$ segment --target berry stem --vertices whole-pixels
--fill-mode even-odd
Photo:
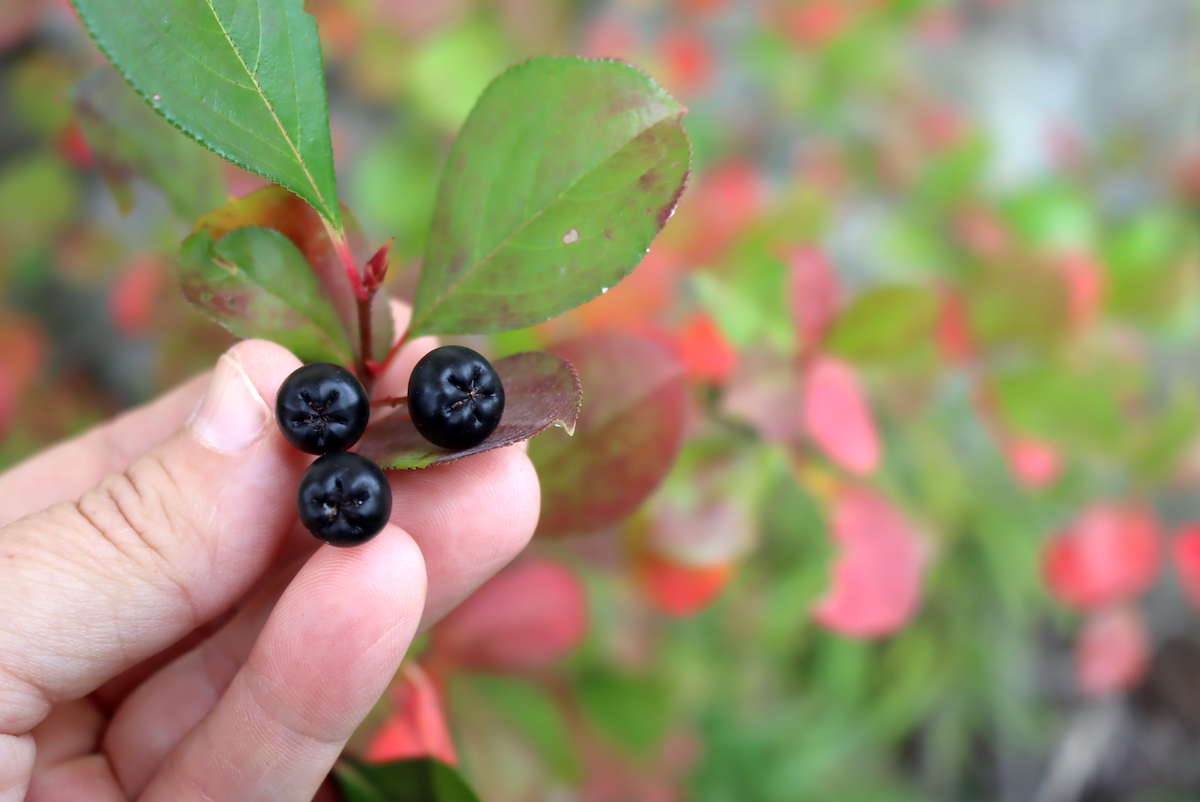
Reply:
[[[408,342],[411,325],[400,338],[398,338],[382,361],[377,365],[377,373],[382,374],[402,347]]]
[[[370,406],[375,407],[390,406],[395,407],[402,404],[406,404],[408,400],[407,396],[403,396],[399,397],[387,397],[376,399],[370,402]]]

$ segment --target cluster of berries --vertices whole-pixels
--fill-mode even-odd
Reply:
[[[299,450],[320,456],[306,471],[299,484],[297,499],[300,521],[316,537],[335,546],[353,546],[365,542],[381,531],[391,515],[392,495],[384,472],[374,462],[347,450],[356,444],[366,429],[370,411],[369,399],[363,386],[350,370],[332,363],[312,363],[296,370],[281,384],[276,401],[276,421],[285,439]],[[409,379],[407,403],[411,420],[421,436],[440,447],[457,450],[477,445],[496,429],[504,412],[505,394],[500,378],[490,363],[476,351],[460,346],[444,346],[430,352],[418,362]]]

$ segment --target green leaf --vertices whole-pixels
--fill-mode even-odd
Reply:
[[[466,456],[527,440],[555,425],[574,433],[582,397],[579,378],[570,363],[555,355],[543,352],[527,352],[499,359],[493,363],[505,389],[506,404],[500,426],[480,444],[460,451],[448,451],[430,443],[419,434],[404,410],[369,427],[360,443],[358,453],[388,469],[416,469],[451,462]]]
[[[1123,412],[1117,393],[1127,378],[1114,368],[1084,372],[1069,372],[1060,366],[1039,366],[1000,374],[995,377],[996,398],[1003,418],[1021,432],[1045,438],[1051,442],[1087,448],[1115,450],[1129,437],[1128,415]]]
[[[538,534],[562,534],[596,529],[619,522],[632,513],[662,481],[677,458],[683,438],[687,391],[683,367],[670,351],[656,342],[634,336],[613,334],[586,337],[556,346],[554,351],[574,365],[588,391],[574,438],[544,438],[531,444],[530,456],[538,470],[542,491],[542,505]]]
[[[142,102],[116,72],[103,67],[87,75],[78,87],[75,108],[77,119],[96,159],[100,170],[122,211],[127,213],[133,206],[131,179],[140,175],[164,193],[176,213],[184,219],[191,220],[220,205],[226,198],[225,184],[217,161],[193,142],[176,135],[169,125]]]
[[[522,327],[541,322],[604,292],[635,268],[675,208],[689,172],[690,149],[680,121],[685,110],[645,74],[623,62],[548,57],[530,60],[507,71],[488,87],[472,111],[455,142],[443,174],[415,301],[410,336],[423,334],[482,333]]]
[[[620,674],[596,668],[584,671],[579,678],[576,689],[578,698],[586,718],[595,729],[636,755],[649,756],[661,742],[670,724],[670,696],[666,687],[660,682],[652,678]]]
[[[352,365],[350,344],[339,323],[336,312],[301,252],[285,235],[272,229],[248,227],[235,230],[215,242],[207,230],[201,230],[186,239],[181,248],[180,262],[181,278],[185,296],[204,313],[240,337],[269,339],[289,349],[304,361],[327,361]]]
[[[233,200],[205,215],[197,221],[193,231],[205,230],[217,241],[231,231],[245,227],[264,227],[283,233],[300,250],[334,308],[352,346],[355,359],[359,358],[359,310],[344,267],[316,210],[296,196],[280,187],[272,185]],[[389,350],[393,339],[393,323],[387,294],[376,293],[371,310],[373,359],[382,360]],[[369,254],[353,215],[343,206],[342,211],[346,235],[357,263],[363,263]]]
[[[472,680],[492,705],[537,748],[549,772],[558,779],[570,783],[578,782],[583,775],[583,767],[579,756],[573,748],[567,726],[558,708],[548,694],[538,686],[517,678],[479,675]]]
[[[315,20],[304,12],[301,0],[176,0],[167,4],[153,0],[74,0],[77,11],[97,45],[144,99],[171,123],[225,159],[280,184],[303,198],[337,229],[341,229],[319,39]]]
[[[825,347],[829,352],[855,362],[884,361],[908,355],[917,345],[927,345],[931,340],[938,313],[938,299],[934,293],[921,287],[897,285],[873,289],[859,296],[835,322],[829,332]]]
[[[434,759],[413,759],[380,764],[368,764],[344,761],[335,766],[334,774],[347,802],[481,802],[455,768]]]

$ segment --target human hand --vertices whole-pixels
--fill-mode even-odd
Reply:
[[[423,471],[389,472],[395,501],[390,523],[378,537],[352,550],[321,545],[296,524],[295,493],[299,477],[313,458],[285,444],[270,413],[279,383],[300,364],[288,351],[265,341],[237,344],[209,374],[0,475],[0,599],[0,802],[76,800],[299,800],[336,798],[326,778],[344,743],[382,694],[417,632],[446,613],[522,550],[536,524],[539,506],[537,476],[521,448],[503,448]],[[378,384],[377,395],[401,395],[412,366],[433,342],[413,342]]]

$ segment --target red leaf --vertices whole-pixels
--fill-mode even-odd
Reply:
[[[724,254],[744,230],[758,218],[767,200],[765,180],[757,167],[748,162],[734,161],[715,167],[699,179],[694,191],[690,191],[681,203],[672,226],[678,235],[686,231],[688,247],[684,256],[688,261],[701,264],[710,263]]]
[[[43,335],[35,325],[21,318],[0,322],[0,438],[4,437],[13,421],[22,395],[27,387],[35,378],[45,359],[46,348]]]
[[[431,646],[432,659],[469,669],[498,672],[518,672],[536,670],[557,661],[577,645],[585,635],[588,619],[587,600],[582,584],[575,574],[559,563],[545,558],[529,558],[514,564],[490,580],[438,624],[433,630]]]
[[[686,320],[672,337],[674,346],[686,369],[688,378],[694,381],[723,384],[735,367],[738,355],[726,339],[711,317],[703,313],[696,313]]]
[[[116,279],[111,287],[110,306],[113,321],[117,331],[127,337],[139,337],[147,332],[156,306],[155,301],[166,279],[163,265],[153,256],[145,256],[134,261]]]
[[[825,627],[848,637],[871,638],[891,634],[905,625],[915,614],[919,604],[925,559],[923,544],[912,526],[885,498],[866,488],[847,485],[836,492],[831,519],[831,536],[841,551],[833,566],[831,587],[813,611],[814,618]]]
[[[1194,607],[1200,609],[1200,524],[1191,523],[1181,526],[1172,543],[1172,551],[1176,572],[1185,595]]]
[[[819,357],[810,364],[802,390],[802,405],[805,429],[808,435],[831,460],[852,473],[863,475],[873,472],[878,466],[880,458],[880,446],[873,417],[863,394],[856,375],[849,365],[830,357]]]
[[[800,377],[795,360],[766,348],[752,348],[742,353],[721,400],[723,411],[730,416],[748,423],[767,441],[787,444],[797,442],[803,432],[804,423],[801,405]]]
[[[968,314],[962,299],[958,292],[947,291],[942,294],[936,333],[936,337],[939,348],[945,359],[952,364],[959,364],[968,361],[974,350]]]
[[[658,485],[674,463],[682,442],[687,395],[682,366],[668,348],[645,338],[614,334],[589,336],[553,347],[555,352],[570,360],[577,370],[586,395],[574,438],[538,438],[529,449],[542,483],[542,508],[538,531],[544,535],[592,531],[620,521],[633,512]]]
[[[1029,489],[1041,489],[1053,484],[1061,472],[1061,458],[1058,450],[1051,445],[1038,440],[1019,435],[1009,435],[1003,445],[1011,472],[1018,483]]]
[[[458,758],[444,713],[438,689],[425,671],[415,664],[405,663],[398,681],[391,690],[391,712],[381,727],[373,736],[363,757],[369,762],[386,762],[396,760],[431,757],[456,766]]]
[[[710,605],[726,587],[734,574],[735,563],[701,566],[693,566],[671,561],[666,558],[644,550],[636,555],[634,564],[635,578],[639,588],[653,607],[666,614],[682,617],[693,615]]]
[[[839,0],[808,0],[802,4],[786,7],[784,24],[787,34],[798,44],[804,47],[820,47],[840,34],[847,26],[850,20],[846,9]]]
[[[1105,290],[1104,273],[1103,269],[1091,254],[1079,252],[1065,253],[1057,259],[1056,266],[1064,281],[1067,291],[1067,312],[1070,323],[1076,330],[1086,328],[1098,317],[1103,307]]]
[[[713,68],[713,58],[710,45],[699,35],[693,32],[676,30],[665,34],[659,41],[659,46],[663,59],[666,72],[662,82],[671,93],[677,96],[689,96],[697,94],[707,89],[712,80]]]
[[[619,17],[605,17],[589,26],[585,36],[581,54],[589,58],[615,58],[633,61],[637,53],[637,33],[632,25]],[[420,5],[427,5],[423,1]]]
[[[1106,696],[1123,693],[1136,686],[1145,674],[1149,659],[1149,643],[1143,615],[1138,609],[1123,606],[1097,612],[1090,616],[1079,636],[1076,651],[1076,675],[1080,688],[1091,696]]]
[[[457,451],[448,451],[432,444],[420,435],[403,409],[380,421],[371,424],[360,443],[358,453],[388,469],[414,469],[449,463],[467,456],[527,440],[558,424],[569,432],[575,429],[582,396],[579,378],[570,363],[547,352],[528,352],[497,359],[493,365],[501,378],[506,393],[506,405],[500,425],[480,444]],[[572,438],[562,437],[570,445]]]
[[[664,245],[656,243],[642,261],[628,277],[604,294],[570,312],[543,325],[539,329],[549,333],[550,339],[562,339],[588,331],[641,326],[654,319],[670,308],[674,300],[676,280],[680,269],[679,256]]]
[[[819,349],[825,333],[836,316],[840,300],[840,293],[836,274],[824,253],[814,246],[804,246],[795,249],[789,259],[788,284],[788,297],[797,333],[801,356],[807,357]]]
[[[1093,610],[1136,597],[1146,590],[1155,579],[1161,558],[1157,523],[1148,510],[1137,506],[1096,503],[1047,543],[1044,555],[1043,570],[1048,589],[1063,604],[1076,609]]]

